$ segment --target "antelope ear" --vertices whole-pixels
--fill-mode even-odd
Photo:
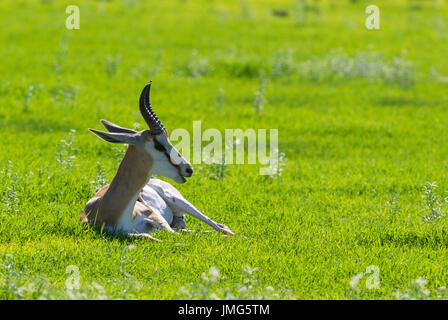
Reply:
[[[101,120],[101,122],[104,126],[109,132],[120,133],[127,133],[134,134],[137,132],[133,130],[121,127],[106,120]]]
[[[102,139],[108,142],[113,143],[131,144],[135,145],[139,144],[139,137],[134,134],[128,133],[116,133],[104,132],[96,130],[89,128],[88,130],[90,131]]]

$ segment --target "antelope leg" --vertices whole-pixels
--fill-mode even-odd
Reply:
[[[162,241],[152,236],[148,233],[127,233],[126,236],[134,238],[147,238],[153,241],[159,242],[163,242]]]
[[[177,196],[168,190],[165,189],[158,185],[152,184],[150,186],[171,206],[194,217],[207,224],[214,228],[214,229],[229,235],[235,235],[227,226],[217,223],[202,213],[192,204],[182,197]]]

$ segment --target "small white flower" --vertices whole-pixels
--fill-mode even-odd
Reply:
[[[217,296],[218,295],[214,293],[210,295],[210,299],[217,300],[222,300]]]
[[[420,286],[421,288],[425,288],[423,287],[429,282],[426,279],[422,278],[417,278],[419,279],[415,280],[416,284]]]
[[[210,266],[209,273],[210,276],[212,281],[215,281],[220,278],[220,273],[219,269],[213,266],[211,268]]]

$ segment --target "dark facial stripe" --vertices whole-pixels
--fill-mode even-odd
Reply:
[[[181,172],[181,169],[179,165],[173,163],[170,156],[164,146],[157,141],[156,138],[153,137],[153,140],[155,149],[159,151],[164,153],[168,160],[170,164],[174,167],[180,172]]]
[[[166,151],[165,147],[161,144],[154,138],[153,141],[154,141],[154,145],[155,149],[161,152],[166,152]]]

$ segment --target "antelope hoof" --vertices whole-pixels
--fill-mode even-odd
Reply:
[[[234,232],[231,231],[226,225],[222,224],[217,224],[219,228],[220,229],[216,229],[219,231],[225,234],[225,235],[229,235],[231,236],[235,235]]]

